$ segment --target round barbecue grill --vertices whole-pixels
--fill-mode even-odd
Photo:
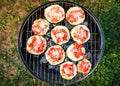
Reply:
[[[84,79],[94,71],[99,63],[103,54],[104,50],[104,36],[103,31],[100,25],[100,24],[93,14],[90,12],[85,8],[75,3],[66,1],[56,1],[52,2],[49,2],[42,5],[37,8],[31,12],[25,20],[22,25],[19,33],[18,44],[19,53],[21,58],[23,62],[26,67],[32,74],[33,75],[39,79],[50,83],[57,84],[71,84],[80,81]],[[45,57],[44,53],[40,55],[34,55],[27,52],[26,47],[26,43],[29,37],[30,37],[34,34],[31,29],[33,22],[37,19],[41,18],[45,18],[44,13],[44,9],[49,6],[56,4],[57,4],[63,7],[66,13],[70,7],[78,6],[80,7],[84,10],[85,14],[85,18],[86,17],[84,22],[82,23],[85,25],[89,28],[91,36],[89,41],[88,41],[84,44],[83,44],[86,50],[86,58],[91,62],[92,66],[92,67],[89,73],[86,74],[78,73],[77,74],[72,80],[66,80],[61,77],[60,72],[59,65],[55,66],[50,65],[45,58]],[[53,45],[55,45],[56,44],[52,41],[50,32],[52,28],[56,26],[57,25],[63,25],[69,28],[70,32],[74,26],[70,25],[64,18],[64,20],[56,24],[54,24],[50,23],[49,30],[43,37],[47,40],[47,48],[48,48]],[[74,42],[72,38],[68,41],[68,43],[61,45],[66,52],[67,47]],[[66,57],[64,61],[72,61]],[[77,64],[77,62],[73,62],[76,64]]]

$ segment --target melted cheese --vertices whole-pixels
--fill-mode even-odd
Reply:
[[[44,52],[44,51],[46,48],[46,41],[42,36],[34,35],[35,36],[31,36],[27,41],[27,45],[26,48],[28,52],[32,54],[39,55]]]
[[[45,16],[48,21],[52,23],[57,23],[61,21],[65,18],[65,12],[63,8],[61,6],[57,5],[52,5],[48,7],[45,9]]]
[[[78,42],[78,43],[82,44],[86,42],[90,39],[90,32],[88,28],[89,27],[87,27],[84,25],[78,25],[74,27],[73,28],[71,31],[71,35],[74,41]]]
[[[58,26],[54,27],[51,31],[51,35],[52,39],[55,43],[60,45],[65,43],[68,42],[68,41],[70,38],[69,30],[64,26]]]
[[[46,59],[51,65],[55,65],[59,64],[64,61],[65,55],[65,53],[61,46],[57,45],[53,45],[55,46],[52,46],[47,50],[45,54],[46,58]],[[52,49],[52,50],[51,51],[51,49]]]
[[[77,65],[78,72],[84,73],[88,73],[89,72],[91,68],[91,63],[86,59],[82,59],[84,60],[79,61]]]
[[[77,7],[72,7],[69,9],[68,10],[66,14],[66,20],[72,25],[77,25],[81,23],[85,20],[85,14],[83,10],[81,9],[83,8]]]
[[[45,27],[45,22],[43,21],[42,20],[39,24],[40,27],[44,29]]]
[[[60,55],[59,52],[55,50],[52,51],[53,57],[54,55],[57,59]]]
[[[65,79],[70,80],[76,76],[77,72],[77,70],[75,64],[72,62],[68,62],[70,61],[66,62],[65,62],[60,65],[60,72],[61,76]]]
[[[57,37],[62,38],[63,38],[65,33],[63,32],[59,32],[61,33],[56,34]]]
[[[80,18],[81,15],[83,15],[79,12],[78,12],[74,14],[73,18]]]
[[[46,34],[47,30],[48,32],[49,27],[49,23],[44,19],[38,19],[36,20],[35,20],[32,26],[32,30],[35,34],[39,35],[43,35]]]
[[[82,47],[81,48],[79,47],[74,48],[76,47],[73,45],[77,43],[74,43],[70,45],[67,49],[67,54],[68,58],[69,58],[74,61],[76,61],[80,60],[84,58],[85,50],[85,49],[81,44]],[[76,56],[78,53],[79,56],[80,57],[76,57]],[[75,56],[74,52],[76,52],[77,53]],[[80,45],[80,44],[79,43],[79,45]],[[79,53],[80,53],[81,54],[79,54]]]
[[[69,74],[69,69],[68,68],[64,68],[65,73],[68,74]]]
[[[86,39],[87,36],[83,28],[81,26],[80,29],[77,30],[77,35],[81,38],[85,37]]]

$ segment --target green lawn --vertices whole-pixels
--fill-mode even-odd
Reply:
[[[53,85],[41,81],[35,78],[27,71],[19,57],[17,47],[18,35],[21,25],[23,22],[26,16],[34,9],[40,5],[49,1],[45,0],[0,0],[0,86],[53,86]],[[95,71],[88,77],[82,81],[70,86],[120,86],[120,1],[118,0],[70,0],[71,1],[78,3],[83,6],[87,8],[90,11],[97,17],[101,24],[104,31],[105,37],[105,52],[103,58],[102,58],[100,63]]]

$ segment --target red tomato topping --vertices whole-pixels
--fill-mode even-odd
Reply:
[[[59,19],[55,17],[54,17],[50,20],[53,22],[57,22]]]
[[[83,11],[81,10],[74,10],[76,11],[71,11],[66,19],[68,19],[66,20],[72,22],[70,23],[76,22],[80,19],[78,18],[84,18],[84,16],[85,16]]]
[[[52,22],[56,22],[59,21],[60,18],[64,15],[61,10],[58,6],[52,8],[51,9],[47,14],[48,17],[52,19],[51,20]]]
[[[52,35],[53,33],[56,38],[57,40],[57,43],[59,43],[67,40],[68,35],[67,34],[66,30],[62,29],[58,29],[56,30],[52,30]]]
[[[53,9],[56,13],[60,12],[60,10],[58,6],[51,8],[51,12]]]
[[[64,52],[61,48],[57,48],[54,47],[50,48],[50,49],[47,54],[48,55],[50,56],[51,60],[53,60],[53,62],[60,61],[62,58]]]
[[[64,75],[65,74],[68,76],[73,76],[74,74],[74,65],[72,64],[64,64],[63,67],[62,71]]]
[[[82,61],[79,65],[79,69],[84,72],[85,72],[85,73],[89,70],[90,66],[89,62]]]
[[[45,20],[41,19],[38,20],[37,21],[36,19],[35,24],[32,25],[32,29],[35,34],[43,34],[45,29],[48,27],[48,24],[45,23]]]
[[[81,56],[85,57],[84,56],[84,53],[82,51],[83,45],[76,43],[72,44],[74,45],[73,52],[75,57],[78,58]]]
[[[45,45],[43,40],[41,39],[38,40],[36,37],[33,37],[32,40],[33,41],[29,44],[28,45],[30,48],[32,50],[39,53],[39,52],[43,52]]]
[[[82,41],[83,42],[87,39],[88,35],[88,31],[84,29],[82,28],[84,27],[80,27],[77,31],[77,33],[74,33],[74,38],[75,38]]]

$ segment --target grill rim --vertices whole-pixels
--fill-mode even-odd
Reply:
[[[67,83],[67,85],[76,83],[80,81],[81,81],[87,77],[93,72],[94,72],[94,71],[97,67],[100,62],[101,58],[102,59],[104,52],[105,47],[105,43],[104,32],[100,23],[97,18],[92,14],[94,13],[92,13],[86,8],[74,2],[68,1],[63,1],[61,2],[66,3],[74,4],[83,8],[90,14],[90,17],[92,17],[94,21],[95,21],[97,26],[98,26],[100,36],[101,42],[100,49],[98,50],[100,50],[98,54],[97,55],[98,59],[99,58],[97,62],[90,72],[82,78],[77,80],[73,80],[73,82]],[[36,11],[41,7],[48,4],[51,5],[51,3],[58,3],[62,1],[52,1],[53,2],[48,2],[43,4],[39,6],[33,10],[31,10],[33,11],[28,14],[30,15],[27,15],[27,16],[24,20],[19,31],[18,40],[18,50],[20,58],[23,63],[25,67],[30,73],[33,77],[37,78],[43,81],[54,84],[60,84],[55,82],[50,82],[46,80],[45,81],[43,77],[42,80],[41,78],[37,76],[38,75],[34,73],[30,68],[24,59],[24,56],[22,54],[21,47],[22,49],[21,44],[22,40],[21,42],[22,38],[21,40],[21,33],[23,33],[23,28],[27,22],[27,21],[35,11]],[[65,82],[64,84],[66,84]]]

